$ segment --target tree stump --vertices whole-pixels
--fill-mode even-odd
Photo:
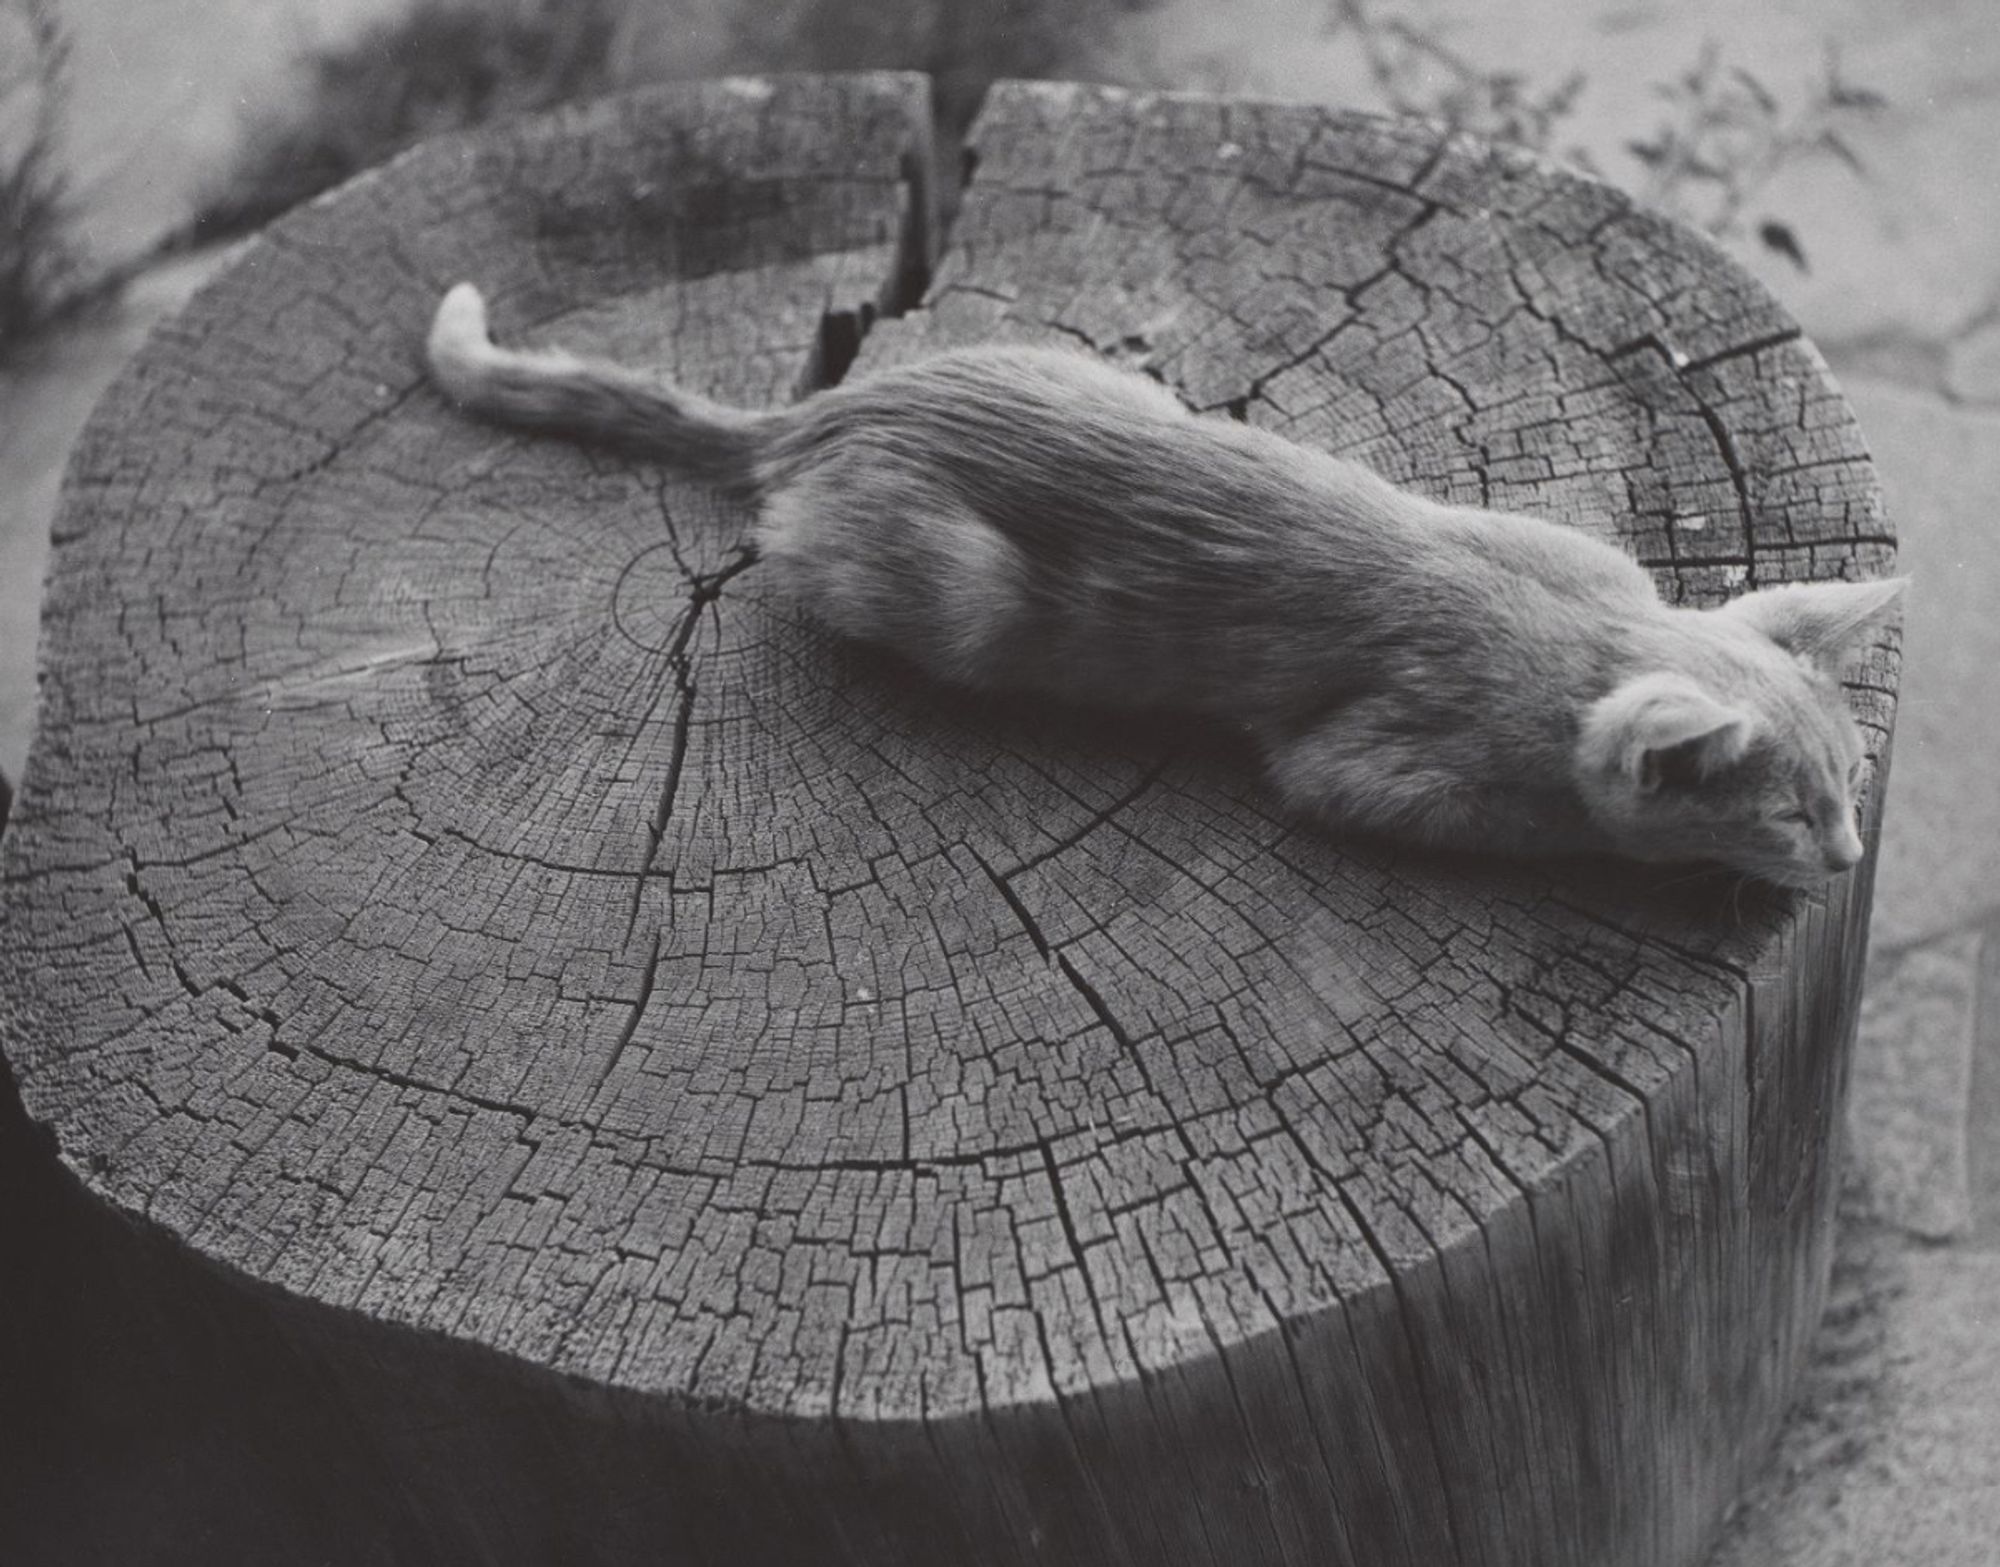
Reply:
[[[744,516],[666,469],[468,423],[424,383],[419,342],[440,292],[462,277],[488,290],[503,339],[594,345],[731,400],[765,404],[950,343],[1069,337],[1160,376],[1192,403],[1357,457],[1436,495],[1547,515],[1623,543],[1685,601],[1785,579],[1882,573],[1894,546],[1860,435],[1816,352],[1761,290],[1713,249],[1600,185],[1471,138],[1329,110],[1022,83],[996,88],[973,135],[955,227],[934,253],[922,83],[868,76],[680,85],[427,147],[278,223],[153,340],[100,407],[70,471],[48,596],[41,724],[5,845],[3,1038],[29,1118],[8,1133],[60,1193],[66,1266],[110,1283],[61,1309],[144,1318],[147,1369],[273,1480],[214,1512],[199,1548],[155,1531],[156,1561],[255,1537],[261,1560],[1686,1566],[1697,1561],[1778,1421],[1821,1304],[1896,660],[1879,647],[1852,689],[1877,751],[1865,867],[1813,897],[1607,865],[1517,866],[1339,841],[1283,818],[1227,742],[1131,720],[964,698],[815,628],[742,551]],[[114,1429],[142,1377],[88,1393]]]

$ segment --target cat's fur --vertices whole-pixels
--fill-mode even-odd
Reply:
[[[433,379],[459,404],[488,418],[641,448],[754,503],[760,555],[789,591],[836,631],[893,648],[944,681],[1122,706],[1214,714],[1253,733],[1283,799],[1328,823],[1440,846],[1525,854],[1605,851],[1646,861],[1714,861],[1774,882],[1808,886],[1862,858],[1853,802],[1863,745],[1836,680],[1845,658],[1893,612],[1902,580],[1768,588],[1707,611],[1664,605],[1647,573],[1617,549],[1545,520],[1437,503],[1396,487],[1368,470],[1238,422],[1192,414],[1160,385],[1077,352],[984,346],[857,378],[771,413],[726,408],[629,369],[560,352],[495,348],[478,290],[461,283],[442,300],[427,346]]]

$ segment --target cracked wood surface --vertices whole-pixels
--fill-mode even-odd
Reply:
[[[423,1506],[342,1525],[435,1557],[772,1561],[971,1561],[1687,1564],[1697,1558],[1779,1415],[1820,1301],[1882,764],[1868,803],[1869,865],[1814,899],[1604,866],[1515,867],[1338,843],[1277,817],[1244,760],[1214,738],[953,695],[825,634],[765,589],[734,510],[667,471],[462,421],[422,383],[417,345],[443,286],[478,280],[507,339],[594,345],[734,401],[778,403],[834,376],[965,341],[1075,338],[1160,376],[1192,402],[1364,460],[1435,495],[1546,514],[1624,544],[1688,601],[1785,579],[1884,572],[1894,543],[1854,421],[1797,327],[1726,259],[1603,187],[1470,140],[1325,110],[1006,83],[974,129],[964,202],[925,291],[922,97],[907,78],[797,79],[678,87],[426,148],[274,227],[149,346],[96,415],[70,472],[45,620],[43,717],[5,848],[0,1044],[95,1212],[108,1248],[143,1247],[164,1299],[249,1298],[347,1392],[329,1422],[380,1454]],[[1885,763],[1897,666],[1887,646],[1856,671],[1855,698]]]

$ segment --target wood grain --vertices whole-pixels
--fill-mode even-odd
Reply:
[[[1216,736],[957,696],[818,631],[742,551],[744,517],[664,470],[463,422],[423,384],[416,350],[436,295],[462,276],[488,290],[502,337],[599,346],[721,397],[766,404],[950,343],[1071,337],[1156,374],[1194,403],[1345,453],[1437,495],[1543,513],[1625,544],[1689,602],[1791,578],[1882,573],[1895,548],[1863,443],[1819,356],[1760,289],[1718,253],[1603,187],[1462,137],[1325,110],[1018,83],[997,88],[973,134],[968,188],[926,285],[923,95],[909,78],[794,78],[678,87],[426,148],[275,226],[146,349],[94,418],[68,478],[46,615],[42,722],[3,850],[0,1033],[28,1114],[52,1135],[79,1246],[139,1282],[168,1360],[223,1316],[274,1338],[271,1381],[320,1435],[397,1478],[326,1523],[357,1560],[1489,1564],[1692,1564],[1771,1435],[1819,1308],[1884,763],[1868,800],[1869,864],[1816,898],[1607,866],[1516,867],[1332,841],[1278,817],[1245,761]],[[1885,762],[1897,661],[1881,647],[1852,690]]]

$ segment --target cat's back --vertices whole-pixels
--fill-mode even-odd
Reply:
[[[953,350],[855,379],[815,395],[799,407],[797,422],[773,447],[772,465],[790,469],[837,455],[843,447],[865,447],[873,458],[922,460],[981,484],[1002,471],[1016,484],[1088,485],[1096,474],[1157,467],[1164,453],[1216,443],[1215,421],[1196,417],[1162,384],[1079,351],[1044,347],[982,346]]]
[[[1350,567],[1372,567],[1407,512],[1401,495],[1371,471],[1223,416],[1192,412],[1165,385],[1075,349],[981,345],[945,353],[844,383],[806,401],[766,458],[766,472],[779,484],[831,464],[881,479],[900,470],[945,486],[1031,556],[1071,567],[1090,557],[1149,554],[1174,571],[1195,564],[1222,571],[1279,569],[1301,549],[1336,547]]]
[[[828,418],[903,418],[976,427],[992,417],[1008,421],[1054,419],[1106,420],[1128,429],[1183,425],[1195,416],[1160,382],[1075,347],[987,344],[949,350],[853,379],[812,398],[811,407]]]
[[[1394,678],[1427,685],[1439,698],[1467,683],[1467,651],[1486,647],[1481,667],[1527,682],[1574,661],[1605,603],[1620,599],[1628,611],[1653,597],[1648,579],[1617,551],[1547,522],[1449,507],[1397,488],[1371,470],[1235,420],[1191,412],[1164,386],[1076,351],[978,346],[849,381],[807,400],[766,457],[766,484],[792,493],[765,536],[779,554],[813,558],[819,598],[848,593],[869,600],[841,625],[913,650],[942,635],[930,607],[949,606],[941,622],[980,626],[985,671],[1000,683],[1201,708],[1282,707]]]

